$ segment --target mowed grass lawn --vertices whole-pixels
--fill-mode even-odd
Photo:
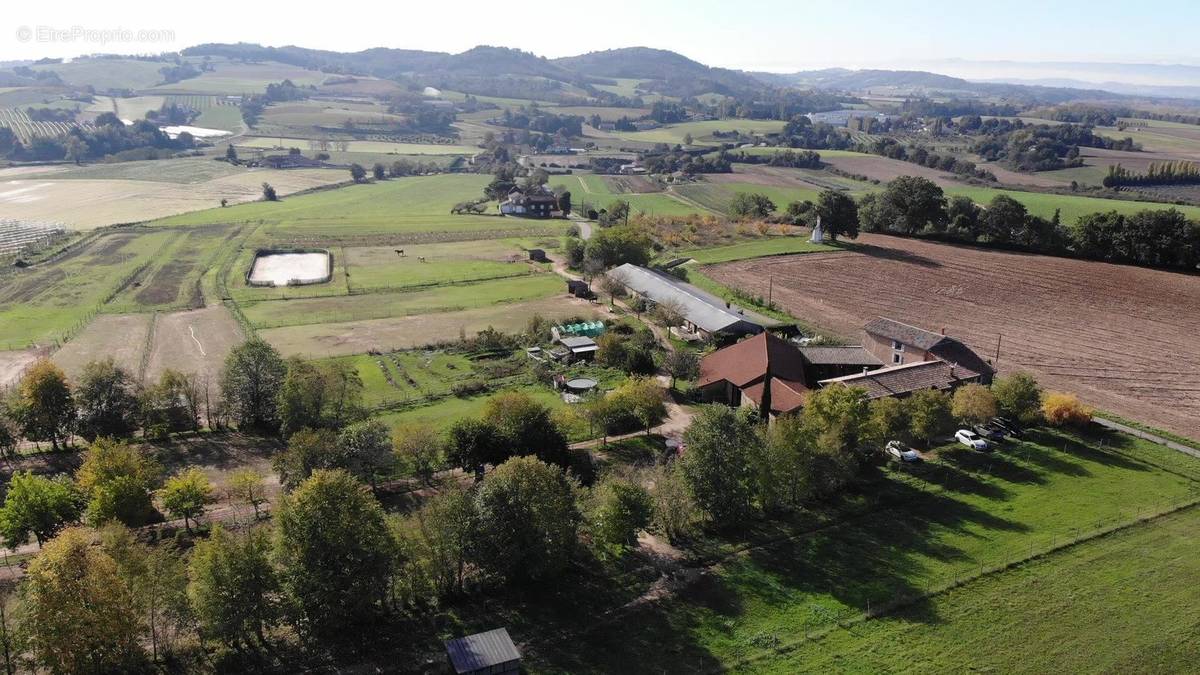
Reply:
[[[466,284],[448,285],[430,289],[405,292],[374,292],[355,295],[274,300],[242,304],[242,311],[256,328],[264,328],[373,319],[452,311],[518,302],[552,296],[563,291],[562,277],[546,272],[534,272],[525,276]]]
[[[559,644],[534,616],[524,625],[506,622],[515,639],[537,642],[526,665],[533,672],[693,672],[735,667],[743,659],[766,658],[750,670],[768,670],[780,662],[772,651],[808,631],[820,630],[900,595],[918,593],[988,567],[1023,558],[1071,536],[1197,496],[1200,461],[1165,448],[1120,435],[1088,436],[1037,430],[1018,443],[1008,442],[1000,452],[984,454],[949,445],[939,448],[939,459],[908,470],[885,469],[837,506],[800,513],[791,524],[759,521],[743,522],[734,533],[692,549],[719,561],[708,576],[677,596]],[[848,652],[834,669],[873,672],[869,656]],[[962,625],[946,627],[946,635],[972,631],[979,637],[992,628],[967,618]],[[948,619],[932,609],[918,620],[929,630]],[[802,646],[794,658],[803,661],[819,644]],[[1025,591],[1032,597],[1012,600],[1031,604],[1040,595],[1036,586]],[[1133,602],[1110,610],[1136,612],[1142,604]],[[743,548],[742,539],[776,542]],[[1039,671],[1036,660],[1025,665]],[[902,670],[907,663],[889,663]]]
[[[712,264],[768,256],[800,253],[823,252],[839,250],[837,247],[826,244],[815,244],[809,241],[808,236],[774,236],[725,246],[679,251],[678,256],[686,256],[701,264]]]
[[[835,631],[788,654],[749,664],[744,670],[774,673],[854,671],[863,672],[1042,672],[1181,673],[1195,670],[1196,626],[1200,624],[1200,559],[1194,552],[1200,533],[1200,509],[1191,509],[1076,546],[1000,574],[988,576],[886,618]]]
[[[449,214],[456,203],[483,197],[483,188],[491,179],[489,175],[467,174],[440,174],[387,180],[375,183],[359,184],[286,198],[277,202],[257,202],[191,213],[156,221],[155,225],[179,225],[221,222],[262,222],[265,226],[261,234],[285,237],[330,237],[383,234],[439,233],[479,233],[482,238],[493,231],[510,230],[559,232],[566,227],[561,220],[540,220]]]
[[[775,205],[777,211],[784,211],[788,203],[795,201],[816,201],[820,191],[810,188],[773,186],[747,182],[743,183],[729,182],[731,183],[696,183],[678,186],[674,188],[682,195],[714,211],[728,213],[731,202],[738,193],[754,193],[766,195]]]

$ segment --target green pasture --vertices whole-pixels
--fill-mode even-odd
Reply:
[[[77,329],[131,282],[135,273],[159,261],[163,251],[187,234],[183,231],[162,230],[154,232],[115,232],[101,236],[52,264],[28,269],[7,271],[0,282],[0,349],[18,349],[33,343],[44,344],[52,340],[58,340]]]
[[[691,134],[695,143],[718,142],[710,136],[717,131],[725,132],[736,131],[747,133],[770,133],[782,131],[785,122],[768,120],[726,119],[722,120],[703,121],[679,123],[645,131],[623,132],[613,132],[617,137],[631,141],[654,143],[682,144],[686,135]]]
[[[131,89],[137,90],[151,87],[162,81],[161,69],[171,63],[128,59],[95,59],[83,58],[73,60],[68,63],[59,63],[31,66],[36,71],[53,71],[59,74],[63,81],[72,85],[94,87],[97,91]]]
[[[343,254],[350,273],[348,279],[350,288],[358,290],[397,289],[522,276],[543,271],[544,265],[536,266],[528,261],[527,248],[539,247],[533,244],[523,248],[519,240],[480,240],[467,242],[404,245],[404,257],[398,254],[395,246],[359,247],[346,247]],[[558,241],[550,240],[548,245],[556,245]]]
[[[524,276],[465,284],[448,285],[429,289],[405,292],[376,292],[345,296],[315,297],[245,303],[241,309],[256,328],[265,328],[322,323],[342,322],[446,312],[544,298],[562,292],[562,279],[553,273],[539,273]]]
[[[1056,209],[1061,210],[1061,219],[1064,224],[1074,224],[1079,217],[1097,212],[1115,211],[1125,214],[1130,214],[1145,210],[1163,210],[1173,208],[1182,212],[1191,218],[1200,218],[1200,207],[1190,206],[1178,206],[1159,203],[1109,199],[1083,196],[1028,192],[969,186],[944,188],[948,196],[965,195],[981,205],[987,205],[996,195],[1004,194],[1022,203],[1033,214],[1047,218],[1052,217]]]
[[[750,669],[767,673],[832,672],[850,665],[860,672],[895,672],[1186,672],[1194,668],[1193,627],[1200,622],[1200,559],[1193,555],[1194,543],[1200,535],[1200,509],[1194,508],[1102,538],[1081,544],[1008,571],[978,580],[885,618],[834,631],[818,640],[754,663]]]
[[[277,202],[256,202],[180,215],[156,221],[155,225],[181,225],[220,222],[261,222],[270,233],[283,237],[347,237],[384,234],[455,233],[458,239],[465,233],[476,233],[483,239],[497,232],[519,231],[557,233],[565,227],[564,221],[545,221],[477,215],[451,215],[450,210],[457,203],[482,197],[490,176],[475,174],[443,174],[395,179],[328,190],[286,198]]]
[[[241,229],[233,226],[209,226],[187,229],[163,248],[137,280],[110,301],[103,310],[109,313],[131,313],[159,310],[179,309],[202,306],[204,298],[201,286],[201,278],[216,266],[217,259],[236,245],[235,237]]]
[[[273,62],[251,63],[237,63],[226,61],[217,61],[213,71],[203,73],[199,76],[174,83],[155,86],[150,89],[156,93],[187,94],[224,94],[235,95],[263,93],[267,85],[289,79],[298,86],[319,85],[329,76],[323,73],[294,66]],[[163,64],[153,64],[156,72]]]
[[[239,108],[234,106],[211,106],[203,109],[193,124],[198,127],[220,129],[232,132],[237,132],[241,130],[243,125],[242,116]]]
[[[678,593],[580,636],[555,637],[554,610],[540,605],[526,615],[507,607],[509,632],[536,641],[530,672],[636,672],[733,670],[822,673],[829,670],[959,671],[972,662],[957,637],[969,643],[997,639],[979,658],[1016,659],[998,647],[1018,644],[1024,633],[1018,632],[999,639],[991,633],[1002,629],[986,620],[1009,603],[1035,612],[1043,595],[1038,584],[1012,587],[1013,597],[993,596],[1002,605],[986,612],[942,615],[936,602],[907,617],[914,625],[887,633],[888,642],[862,640],[866,654],[843,641],[873,636],[874,624],[860,624],[841,637],[842,657],[827,653],[824,641],[801,644],[783,658],[778,649],[796,642],[807,632],[835,628],[837,623],[893,599],[953,584],[953,581],[999,567],[1075,538],[1198,497],[1200,461],[1132,437],[1031,431],[1022,442],[1007,442],[998,453],[980,453],[950,445],[939,447],[937,459],[911,468],[887,467],[844,496],[839,504],[816,505],[788,521],[747,520],[722,537],[686,545],[694,553],[719,562],[710,575]],[[1101,599],[1119,578],[1129,602],[1106,607],[1103,616],[1114,619],[1143,610],[1142,598],[1170,591],[1137,580],[1136,566],[1105,573],[1103,564],[1091,568],[1092,582],[1081,587],[1084,612],[1069,618],[1080,624],[1089,620],[1085,609]],[[1182,630],[1194,622],[1163,623],[1167,614],[1153,607],[1150,616],[1160,617],[1143,628],[1135,620],[1115,621],[1136,633],[1128,638],[1150,644],[1184,643],[1160,637],[1157,630],[1173,625]],[[1041,668],[1030,646],[1023,660],[1000,661],[1018,669]],[[1047,601],[1045,619],[1070,607],[1069,596]],[[1193,562],[1183,562],[1175,583],[1190,583]],[[879,659],[870,650],[931,661]],[[940,634],[940,642],[926,645],[919,635]],[[1069,578],[1077,567],[1066,565],[1055,572]],[[471,616],[471,623],[495,621],[497,616]],[[1067,642],[1045,639],[1063,655]],[[1078,651],[1081,643],[1072,639],[1070,650]]]
[[[348,141],[347,152],[383,154],[432,155],[470,155],[480,151],[478,147],[462,145],[405,143],[363,140]],[[235,146],[242,148],[254,148],[285,151],[294,147],[304,152],[312,151],[314,139],[270,136],[247,136],[236,139]],[[331,142],[331,149],[338,149],[337,142]]]

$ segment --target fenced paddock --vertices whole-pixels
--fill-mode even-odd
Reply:
[[[247,285],[271,287],[309,285],[329,282],[332,277],[333,261],[331,252],[325,249],[311,249],[289,250],[262,249],[256,252],[253,264],[247,273],[246,280]]]

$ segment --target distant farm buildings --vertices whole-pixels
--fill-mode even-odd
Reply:
[[[498,675],[519,673],[521,669],[521,656],[505,628],[501,628],[446,641],[444,644],[451,667],[456,675]]]
[[[864,326],[865,339],[863,346],[814,346],[798,347],[769,333],[763,333],[707,355],[701,362],[701,372],[697,385],[704,400],[739,407],[768,408],[766,416],[772,418],[801,410],[813,390],[833,386],[859,387],[865,390],[868,398],[903,397],[924,389],[950,391],[968,383],[990,383],[994,372],[992,366],[961,342],[953,338],[881,317]]]
[[[876,123],[898,118],[896,116],[867,110],[844,109],[832,111],[808,113],[804,115],[813,123],[823,123],[835,126],[849,127],[853,130],[868,131]]]

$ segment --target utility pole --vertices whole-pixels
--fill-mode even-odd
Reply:
[[[997,342],[993,366],[997,371],[998,369],[1000,356],[1001,342],[1002,338],[1002,334],[998,334]]]
[[[767,304],[769,308],[773,303],[773,275],[769,279],[769,283],[768,302]]]

